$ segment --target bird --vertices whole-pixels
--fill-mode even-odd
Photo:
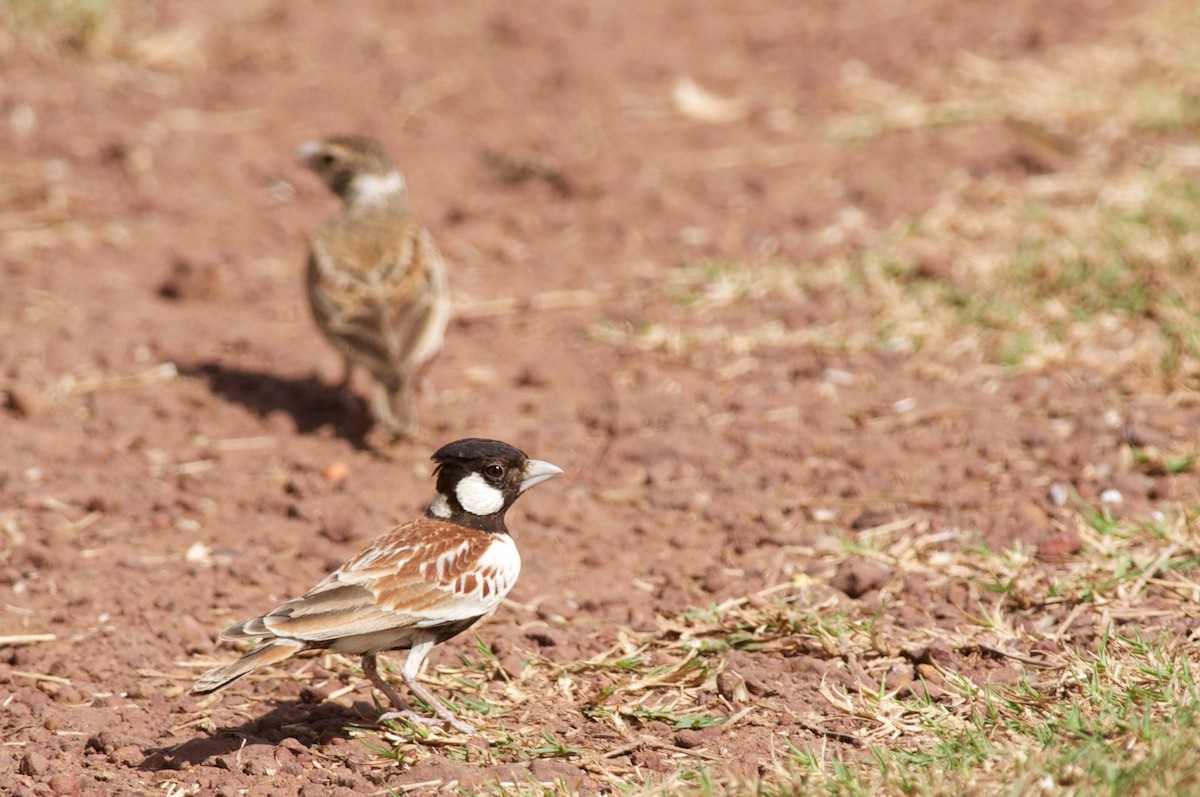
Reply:
[[[345,370],[340,387],[348,390],[355,365],[364,367],[373,377],[371,408],[375,419],[396,438],[411,438],[418,428],[415,395],[416,382],[441,348],[452,307],[445,264],[429,233],[411,214],[405,180],[379,142],[361,135],[339,135],[299,145],[297,155],[343,202],[341,210],[310,238],[306,272],[307,292],[315,324],[343,358]]]
[[[474,727],[456,717],[417,680],[430,648],[459,634],[490,614],[515,585],[522,561],[504,520],[506,511],[522,493],[564,471],[551,463],[533,459],[505,442],[471,437],[444,445],[432,455],[437,491],[424,516],[390,529],[300,597],[286,601],[269,611],[225,629],[219,636],[224,640],[252,640],[260,645],[233,662],[204,672],[190,691],[196,695],[213,693],[256,669],[282,662],[305,650],[324,650],[361,656],[363,674],[386,696],[395,710],[381,714],[380,721],[401,717],[423,723],[439,721],[417,715],[378,672],[376,656],[383,651],[409,649],[401,674],[410,691],[431,707],[439,719],[462,733],[474,733]]]

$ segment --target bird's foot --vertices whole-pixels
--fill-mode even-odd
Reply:
[[[440,715],[436,717],[428,717],[421,715],[410,709],[395,711],[389,711],[379,716],[379,722],[384,722],[398,719],[402,719],[418,725],[431,725],[446,723],[458,731],[465,734],[472,734],[476,731],[475,727],[450,715]]]

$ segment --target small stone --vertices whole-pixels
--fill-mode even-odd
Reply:
[[[878,589],[885,585],[892,575],[891,570],[887,568],[871,562],[860,560],[851,560],[841,564],[830,581],[830,586],[843,592],[852,599],[856,599],[870,591]]]
[[[726,670],[718,674],[716,681],[718,693],[725,699],[731,703],[740,703],[747,700],[747,685],[745,679],[737,672],[730,670]]]
[[[89,737],[84,749],[106,754],[110,753],[119,746],[115,737],[110,730],[103,730]]]
[[[1052,504],[1057,507],[1064,507],[1070,498],[1070,489],[1068,485],[1061,483],[1052,483],[1048,489],[1048,496]]]
[[[344,543],[352,541],[360,535],[354,519],[349,514],[341,513],[331,513],[321,518],[321,526],[320,535],[331,542],[338,543]]]
[[[56,796],[69,797],[80,794],[81,788],[78,777],[66,774],[57,774],[50,777],[48,784],[52,794]]]
[[[192,654],[205,653],[212,650],[212,639],[210,635],[211,631],[208,624],[202,623],[190,614],[180,613],[176,619],[175,625],[185,653]]]
[[[339,485],[346,480],[350,473],[350,468],[345,462],[339,461],[335,461],[322,470],[321,476],[328,482],[335,485]]]
[[[671,771],[675,768],[660,753],[649,750],[636,750],[631,755],[632,762],[637,766],[657,772],[666,772]]]
[[[1170,499],[1172,492],[1170,479],[1165,477],[1159,477],[1154,479],[1147,493],[1147,498],[1152,501],[1160,502]]]
[[[722,592],[729,588],[731,582],[723,567],[713,566],[708,569],[700,582],[701,588],[706,592],[712,594],[717,594]]]
[[[33,777],[40,777],[46,774],[50,764],[49,760],[43,755],[36,751],[29,751],[22,757],[18,770],[21,774]]]
[[[917,697],[926,700],[935,700],[945,694],[944,680],[937,668],[929,664],[919,664],[915,669],[917,677],[909,686],[910,691]]]
[[[173,263],[171,275],[158,289],[159,296],[172,301],[209,301],[219,298],[224,290],[223,279],[219,269],[214,265],[197,266],[185,259],[179,258]]]
[[[814,656],[801,655],[785,659],[785,665],[790,672],[821,678],[825,677],[830,671],[830,665],[823,660]],[[753,680],[747,679],[747,686],[753,695],[759,696],[754,690]]]
[[[500,381],[500,373],[495,367],[488,365],[477,365],[475,366],[469,366],[462,369],[462,375],[468,384],[482,386],[493,385]]]
[[[512,680],[519,680],[522,672],[526,665],[525,659],[516,652],[507,652],[497,656],[497,663],[504,676]]]
[[[810,510],[810,516],[814,522],[819,523],[831,524],[836,522],[838,518],[838,514],[837,510],[828,508],[814,508]]]
[[[675,745],[684,749],[693,749],[703,746],[705,739],[701,733],[693,729],[681,729],[675,733]]]
[[[10,387],[8,393],[8,404],[21,416],[27,419],[34,419],[44,414],[47,407],[47,401],[43,392],[28,384],[18,383]]]
[[[530,773],[538,782],[551,782],[558,781],[564,784],[569,793],[576,793],[588,778],[586,772],[580,768],[566,762],[550,759],[539,758],[530,763]]]
[[[744,675],[743,677],[746,688],[750,694],[756,697],[768,697],[776,695],[777,691],[763,681],[751,675]]]
[[[558,643],[558,636],[547,628],[536,628],[525,631],[524,637],[536,643],[541,647],[555,647]]]
[[[866,507],[851,523],[851,528],[856,531],[878,527],[894,519],[895,513],[889,510],[872,507]]]
[[[1062,561],[1078,553],[1082,548],[1083,543],[1079,532],[1074,529],[1067,529],[1049,537],[1037,545],[1037,558],[1044,561]]]
[[[217,767],[232,772],[241,772],[241,767],[236,755],[232,754],[223,754],[215,758],[214,763]]]
[[[578,614],[574,608],[566,602],[549,600],[539,604],[536,610],[537,616],[548,623],[555,625],[563,625]]]
[[[896,663],[890,667],[884,677],[884,686],[887,692],[898,692],[908,687],[914,681],[914,671],[912,666],[900,663]]]
[[[133,767],[138,766],[144,761],[145,757],[141,749],[137,745],[129,744],[119,747],[109,754],[109,760],[116,764],[127,767]]]
[[[1051,522],[1049,517],[1045,511],[1032,502],[1021,502],[1014,508],[1012,520],[1018,531],[1018,535],[1023,539],[1031,540],[1036,539],[1043,535],[1050,526]]]
[[[541,388],[547,387],[551,384],[551,380],[544,370],[536,366],[527,366],[518,375],[515,382],[518,387]]]
[[[944,644],[936,642],[919,651],[911,658],[919,664],[933,668],[933,672],[937,674],[937,667],[952,669],[956,664],[956,657],[954,652]],[[939,673],[937,676],[940,682],[941,677]]]
[[[1139,448],[1167,448],[1171,443],[1170,437],[1155,430],[1130,422],[1123,427],[1122,432],[1126,443],[1131,446]]]

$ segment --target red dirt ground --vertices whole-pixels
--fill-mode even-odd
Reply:
[[[804,348],[646,350],[602,341],[596,326],[665,323],[689,313],[661,285],[670,268],[704,259],[801,261],[842,253],[846,244],[820,233],[851,210],[874,228],[926,209],[949,174],[1023,173],[1023,145],[1002,124],[899,132],[853,143],[830,141],[821,125],[843,107],[843,74],[856,63],[898,85],[918,85],[966,52],[999,61],[1103,34],[1143,5],[1137,2],[817,2],[539,4],[375,2],[163,1],[132,15],[109,49],[90,53],[7,52],[0,79],[3,238],[0,302],[0,440],[0,635],[53,634],[53,640],[0,648],[0,792],[19,794],[347,794],[439,783],[560,777],[591,790],[605,783],[567,759],[470,764],[434,752],[414,767],[390,765],[342,729],[370,723],[371,692],[359,674],[338,660],[316,659],[201,701],[185,693],[198,671],[235,653],[214,641],[218,629],[306,589],[377,533],[422,511],[431,491],[429,452],[460,436],[500,437],[568,472],[522,499],[509,517],[526,563],[513,602],[476,630],[505,666],[534,655],[569,662],[609,648],[616,627],[654,628],[656,615],[747,594],[813,569],[788,547],[905,516],[937,528],[978,529],[988,544],[1046,543],[1064,527],[1046,488],[1063,482],[1087,499],[1116,487],[1134,513],[1169,495],[1175,484],[1128,468],[1125,428],[1191,440],[1197,410],[1171,403],[1158,387],[1115,384],[1081,370],[989,375],[976,363],[942,353],[850,353]],[[383,140],[405,172],[416,208],[447,257],[459,311],[421,401],[424,440],[385,451],[362,402],[337,394],[338,356],[316,336],[301,289],[304,239],[337,204],[292,158],[296,143],[333,132],[362,132]],[[677,766],[653,741],[753,767],[808,702],[827,667],[811,657],[736,652],[727,661],[754,685],[758,709],[745,724],[681,740],[668,724],[649,720],[637,731],[649,741],[610,761],[646,773]],[[572,745],[602,751],[627,743],[602,736],[570,696],[526,703],[503,724],[548,731]],[[794,329],[855,312],[817,295],[795,305],[750,302],[711,310],[710,322],[737,330],[771,317]],[[716,95],[742,99],[729,122],[707,122],[676,111],[671,86],[685,75]],[[867,568],[834,581],[855,599],[878,599],[878,575]],[[434,651],[435,666],[474,650],[470,633]],[[894,599],[896,616],[936,617],[938,608]]]

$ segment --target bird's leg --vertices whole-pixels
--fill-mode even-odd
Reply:
[[[359,400],[351,390],[355,365],[349,356],[343,354],[343,376],[336,386],[337,398],[342,408],[349,413],[357,413],[360,407]]]
[[[396,710],[395,714],[412,713],[411,708],[387,682],[378,674],[376,659],[376,653],[365,653],[362,658],[362,665],[364,673],[377,689],[383,692]]]
[[[416,642],[411,648],[402,670],[402,676],[411,691],[418,697],[430,706],[440,719],[459,732],[467,734],[475,733],[475,727],[459,719],[451,712],[427,689],[417,681],[420,670],[429,651],[435,642],[434,638],[426,637]],[[396,716],[398,712],[391,712],[381,716],[381,720]],[[410,713],[399,712],[399,715],[411,719]],[[425,723],[431,721],[424,718]]]
[[[373,387],[372,407],[375,418],[381,424],[397,439],[404,438],[411,439],[417,430],[415,401],[407,381],[392,381],[388,383],[377,380]]]
[[[343,355],[344,370],[342,379],[338,385],[338,390],[344,392],[349,391],[352,380],[354,364],[349,356]]]

